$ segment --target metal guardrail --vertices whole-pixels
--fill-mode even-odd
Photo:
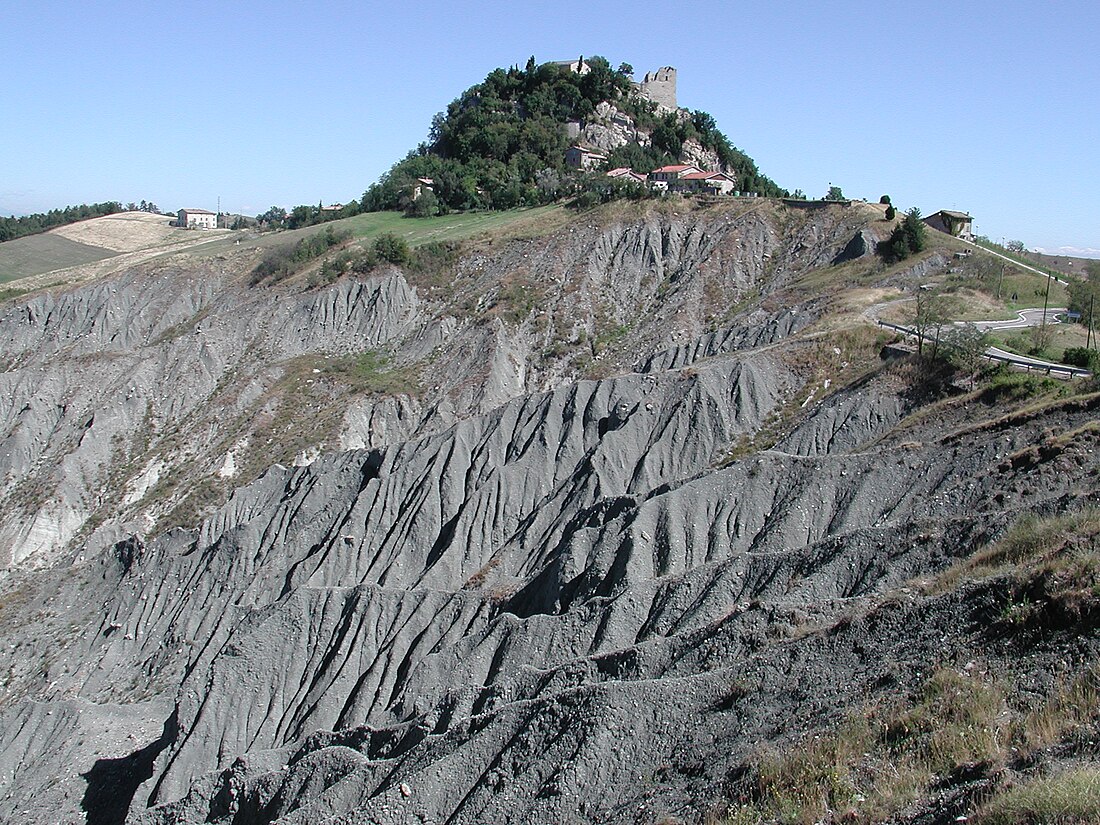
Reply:
[[[1029,372],[1034,371],[1053,376],[1063,376],[1067,378],[1076,377],[1091,377],[1092,373],[1088,370],[1067,365],[1061,365],[1050,363],[1034,363],[1031,359],[1002,355],[996,353],[986,352],[982,357],[988,360],[1008,364],[1025,370]],[[915,330],[899,325],[886,322],[876,319],[878,325],[901,333],[910,336],[919,336]]]

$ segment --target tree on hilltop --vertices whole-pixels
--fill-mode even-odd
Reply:
[[[892,262],[898,262],[923,250],[926,244],[926,228],[921,219],[921,214],[919,208],[913,207],[905,213],[905,217],[894,229],[889,238],[880,245],[879,250],[883,257]],[[894,207],[889,207],[887,213]]]
[[[583,60],[588,70],[583,75],[554,63],[537,64],[532,56],[523,68],[494,69],[482,82],[469,88],[432,119],[428,140],[396,164],[364,193],[358,207],[370,211],[404,208],[403,196],[419,177],[431,177],[441,208],[455,210],[478,208],[502,209],[548,202],[576,191],[576,186],[548,185],[553,181],[567,179],[578,186],[585,173],[570,169],[564,160],[568,144],[564,123],[588,120],[601,102],[608,101],[633,119],[638,129],[651,134],[650,146],[630,143],[610,153],[609,163],[646,172],[665,164],[680,162],[685,143],[692,140],[713,153],[746,190],[772,196],[786,195],[719,131],[713,117],[704,112],[658,116],[656,104],[636,94],[630,77],[634,67],[624,63],[615,71],[606,58],[596,55]]]

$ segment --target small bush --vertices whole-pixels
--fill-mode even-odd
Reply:
[[[380,258],[396,265],[406,264],[410,259],[410,251],[407,242],[402,238],[391,233],[385,233],[376,238],[373,245],[373,250]]]
[[[1066,388],[1063,383],[1049,377],[1011,371],[1007,369],[994,371],[988,383],[983,389],[979,397],[982,402],[989,404],[1002,403],[1008,401],[1018,401],[1050,394],[1055,395],[1065,394]]]
[[[303,238],[291,247],[280,247],[269,253],[254,269],[250,281],[253,286],[265,281],[276,283],[301,270],[305,264],[319,257],[333,247],[344,243],[351,238],[351,233],[346,230],[337,231],[328,226],[324,231]]]
[[[879,245],[879,253],[889,262],[897,262],[922,251],[926,245],[926,234],[925,227],[921,219],[920,211],[916,206],[907,211],[904,219],[894,230],[889,238]],[[887,211],[893,210],[892,205]]]
[[[330,359],[320,368],[323,374],[340,380],[348,385],[352,392],[359,392],[383,395],[418,395],[420,386],[418,371],[413,367],[395,367],[388,355],[374,351],[365,351],[359,354]]]
[[[1086,369],[1094,373],[1100,372],[1100,351],[1083,347],[1070,347],[1065,350],[1062,360],[1066,364]]]
[[[0,301],[2,301],[25,294],[30,290],[15,288],[2,288],[0,291]]]

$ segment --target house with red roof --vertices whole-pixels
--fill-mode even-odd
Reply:
[[[704,171],[693,165],[677,164],[663,166],[654,170],[648,174],[648,179],[656,188],[667,189],[672,189],[671,183],[676,181],[688,174],[700,174]]]
[[[717,172],[690,172],[669,183],[670,191],[689,193],[716,194],[729,194],[736,191],[736,180],[725,173]]]

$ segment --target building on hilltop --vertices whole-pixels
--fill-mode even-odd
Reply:
[[[569,71],[583,76],[591,71],[590,65],[581,56],[577,60],[551,61],[552,64],[560,67]]]
[[[217,217],[216,213],[202,209],[179,209],[177,219],[177,226],[192,229],[213,229],[217,228]]]
[[[573,168],[584,170],[590,169],[600,165],[608,160],[607,155],[597,150],[579,145],[574,145],[567,150],[565,156],[566,164]]]
[[[973,240],[972,217],[967,213],[949,210],[940,210],[940,211],[924,218],[923,222],[930,227],[947,234],[967,240]]]
[[[675,68],[666,66],[645,74],[642,81],[634,86],[640,95],[662,106],[672,109],[677,109],[677,73]]]
[[[645,74],[641,82],[632,83],[634,90],[642,96],[664,107],[674,110],[678,108],[677,99],[677,71],[674,67],[666,66]],[[583,76],[591,72],[591,67],[582,56],[575,60],[551,61],[551,64],[566,70]]]

